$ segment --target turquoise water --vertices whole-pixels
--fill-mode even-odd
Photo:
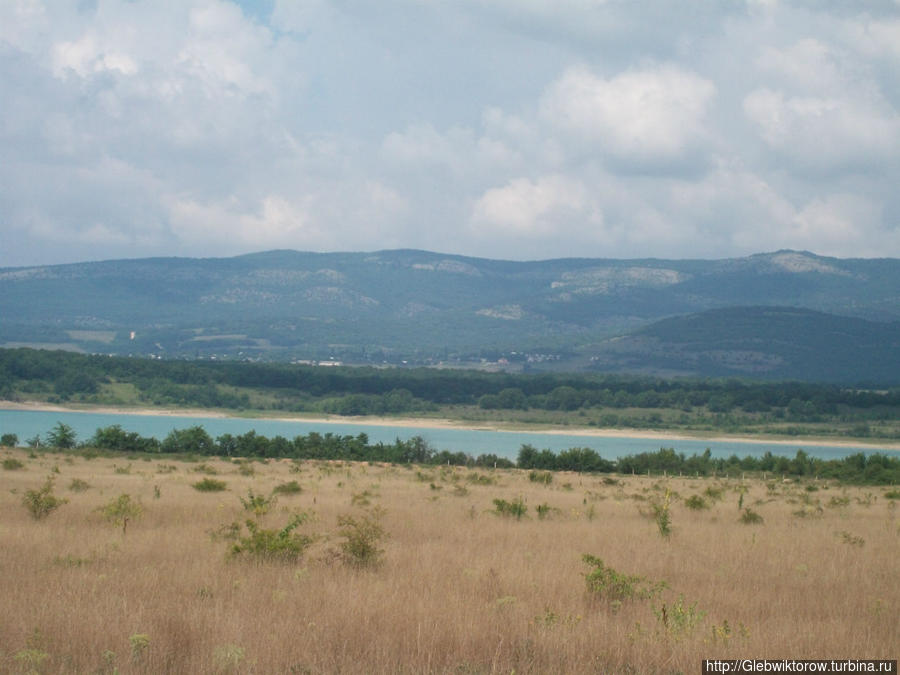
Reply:
[[[397,439],[405,440],[420,435],[435,449],[466,453],[474,456],[489,453],[515,460],[522,444],[531,444],[537,448],[558,451],[574,447],[588,447],[610,460],[643,452],[654,452],[665,446],[685,455],[702,454],[709,447],[713,457],[744,456],[761,456],[766,452],[793,457],[800,448],[812,456],[824,459],[834,459],[861,452],[898,453],[872,446],[860,447],[830,447],[798,443],[790,445],[728,441],[661,439],[644,439],[553,434],[515,431],[485,431],[458,429],[436,429],[414,426],[384,426],[334,423],[317,421],[281,421],[262,419],[163,416],[85,412],[55,412],[0,410],[0,433],[16,433],[21,443],[39,434],[43,436],[59,422],[73,427],[79,441],[87,440],[99,428],[118,424],[127,431],[162,440],[170,431],[200,425],[214,438],[226,433],[237,435],[252,430],[261,435],[269,437],[280,435],[289,439],[312,432],[354,436],[366,433],[370,443],[392,443]]]

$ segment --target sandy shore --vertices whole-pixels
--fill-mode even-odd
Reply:
[[[673,431],[625,428],[605,428],[538,425],[527,425],[519,423],[477,423],[472,421],[434,418],[396,417],[346,417],[331,415],[266,415],[246,416],[193,408],[138,408],[107,406],[66,406],[35,402],[0,401],[0,410],[115,414],[212,418],[259,419],[293,422],[299,421],[331,424],[421,428],[426,429],[451,429],[515,433],[522,432],[575,436],[643,439],[654,440],[697,440],[715,442],[737,442],[794,446],[815,445],[829,447],[868,447],[900,451],[900,442],[882,442],[865,439],[835,439],[831,437],[721,434],[688,433],[681,431]]]

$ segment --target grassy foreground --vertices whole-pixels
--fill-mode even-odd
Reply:
[[[0,478],[0,672],[79,673],[308,673],[357,672],[464,673],[697,672],[702,658],[896,658],[900,638],[900,522],[897,517],[898,488],[845,487],[829,483],[586,475],[500,470],[289,461],[241,463],[208,458],[201,464],[167,458],[142,460],[5,450]],[[291,533],[306,536],[302,558],[292,562],[229,552],[252,527],[277,533],[299,512],[310,516]],[[54,496],[69,500],[38,521],[22,502],[51,476]],[[107,517],[123,493],[140,506],[127,519]],[[224,481],[223,491],[199,491],[194,484]],[[371,549],[349,547],[354,532],[363,534]],[[603,560],[607,575],[582,559],[586,553]],[[276,503],[265,503],[281,485]]]

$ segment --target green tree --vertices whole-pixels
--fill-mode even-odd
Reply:
[[[72,427],[59,421],[54,428],[47,434],[46,438],[48,445],[56,448],[65,449],[73,448],[76,443],[76,435]]]
[[[569,411],[578,409],[582,405],[583,399],[582,395],[573,387],[565,385],[556,388],[549,394],[547,405],[548,408]]]
[[[497,395],[499,407],[506,409],[527,409],[528,405],[527,398],[520,388],[505,388]]]
[[[205,455],[215,454],[215,444],[213,440],[203,427],[198,425],[184,429],[173,429],[164,440],[161,447],[162,452],[169,453],[193,453]]]

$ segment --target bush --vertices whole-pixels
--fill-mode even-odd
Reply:
[[[28,490],[23,498],[23,504],[35,520],[40,520],[46,517],[56,509],[68,502],[68,500],[58,498],[52,493],[53,489],[53,482],[52,478],[48,478],[42,487],[37,490]]]
[[[4,470],[19,470],[24,468],[24,463],[17,459],[13,458],[7,458],[2,461],[2,466]]]
[[[294,495],[302,493],[302,488],[296,480],[292,480],[278,485],[273,489],[273,493],[283,495]]]
[[[748,507],[744,509],[740,517],[740,522],[744,524],[763,524],[763,517]]]
[[[671,520],[670,511],[671,493],[667,488],[662,502],[654,501],[650,504],[653,514],[654,519],[657,524],[660,535],[665,538],[671,534]]]
[[[261,528],[255,521],[247,519],[245,523],[248,533],[247,537],[238,535],[238,541],[232,545],[230,552],[231,557],[246,556],[255,560],[288,563],[298,562],[305,552],[314,541],[314,537],[293,532],[297,527],[305,522],[310,517],[305,512],[294,516],[285,527],[280,530]]]
[[[0,436],[0,446],[9,447],[17,447],[18,443],[18,438],[17,434],[13,433],[5,433]]]
[[[261,495],[257,495],[253,493],[252,489],[248,489],[248,498],[239,497],[244,509],[252,513],[258,518],[268,513],[275,504],[277,500],[275,496],[267,497]]]
[[[506,517],[515,517],[518,521],[527,513],[527,507],[524,500],[521,496],[511,501],[507,501],[503,499],[494,499],[493,502],[495,506],[495,512],[499,515]]]
[[[123,493],[117,498],[98,508],[97,511],[110,523],[122,527],[123,535],[126,531],[128,522],[139,518],[143,512],[143,508],[141,504],[133,500],[129,494]]]
[[[198,473],[203,473],[209,475],[217,475],[218,471],[213,467],[206,463],[202,463],[192,468],[192,471]]]
[[[677,639],[685,636],[693,631],[697,626],[703,622],[707,612],[697,609],[696,603],[686,606],[683,595],[679,595],[675,601],[669,604],[664,603],[660,608],[654,608],[654,613],[666,634]]]
[[[549,485],[553,481],[553,476],[552,472],[548,471],[537,471],[531,470],[528,475],[530,481],[532,482],[541,483],[545,485]]]
[[[81,479],[74,478],[71,482],[68,488],[70,491],[77,492],[83,492],[89,489],[90,487],[89,483]]]
[[[206,478],[192,485],[197,490],[203,492],[215,492],[227,490],[227,485],[224,481],[211,478]]]
[[[709,508],[708,502],[700,495],[693,495],[684,501],[685,506],[693,510],[700,510]]]
[[[244,461],[238,462],[238,471],[241,475],[246,476],[252,476],[256,474],[255,469],[251,463]]]
[[[705,491],[706,496],[713,501],[717,501],[723,499],[723,490],[717,487],[709,486]]]
[[[371,568],[379,566],[385,551],[378,546],[387,534],[379,521],[383,513],[380,509],[376,509],[370,514],[365,514],[360,516],[342,515],[338,517],[339,533],[344,539],[339,545],[341,559],[348,565],[359,568]]]
[[[594,568],[584,575],[588,592],[609,602],[620,602],[634,598],[643,599],[649,599],[659,594],[666,586],[665,582],[652,583],[644,577],[620,573],[605,565],[601,559],[585,553],[582,558],[585,563]]]

